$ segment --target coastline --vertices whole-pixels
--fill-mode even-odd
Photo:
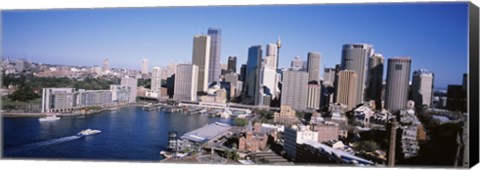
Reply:
[[[36,118],[43,117],[44,117],[48,115],[54,115],[59,117],[78,116],[87,115],[91,115],[101,113],[105,111],[108,111],[113,107],[109,108],[105,108],[103,109],[90,111],[83,113],[78,112],[74,113],[46,113],[36,112],[38,113],[32,112],[12,112],[14,113],[4,112],[0,113],[1,116],[4,117],[10,117],[17,118],[28,117],[32,118],[38,117]],[[132,105],[128,105],[116,106],[112,108],[114,108],[119,109],[129,107],[138,107],[141,105],[139,104],[130,104]]]

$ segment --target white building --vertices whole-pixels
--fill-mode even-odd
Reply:
[[[284,71],[283,74],[283,87],[282,92],[281,105],[287,105],[291,106],[294,110],[305,110],[307,107],[307,95],[308,77],[308,73],[301,71]]]
[[[302,70],[302,69],[304,66],[304,62],[299,56],[295,56],[293,60],[291,62],[291,68],[294,70]]]
[[[160,67],[153,67],[152,71],[151,82],[151,90],[159,93],[161,88],[162,76],[162,71]]]
[[[267,87],[270,92],[272,98],[275,98],[277,94],[277,91],[279,91],[277,88],[277,73],[275,69],[268,67],[264,67],[261,69],[260,82],[260,86],[264,86]]]
[[[128,103],[128,102],[130,98],[130,92],[131,90],[129,86],[121,85],[110,85],[110,90],[112,94],[112,102],[114,103],[121,104]]]
[[[316,141],[318,140],[318,133],[319,132],[310,130],[310,126],[306,126],[300,125],[301,126],[294,125],[288,128],[285,128],[284,135],[284,149],[288,157],[293,160],[296,158],[297,144],[302,144],[307,141],[311,140]]]
[[[43,88],[42,91],[42,113],[61,112],[70,112],[74,110],[86,107],[97,106],[101,107],[106,106],[112,104],[112,94],[110,90],[87,90],[81,89],[76,91],[72,88]]]
[[[121,85],[128,86],[130,87],[130,96],[129,103],[133,103],[136,102],[137,92],[138,82],[137,78],[126,77],[122,77],[121,80]]]
[[[313,110],[318,110],[320,107],[321,88],[321,86],[317,84],[308,84],[307,91],[307,108]]]
[[[41,112],[44,113],[48,113],[52,112],[53,109],[67,109],[75,107],[74,102],[74,98],[73,94],[75,90],[74,88],[43,88],[42,91],[42,108]]]
[[[178,64],[177,67],[177,71],[175,79],[174,88],[174,94],[173,98],[177,100],[182,100],[197,101],[197,95],[198,71],[198,66],[190,64]]]
[[[431,106],[433,97],[433,89],[434,75],[433,73],[429,71],[424,69],[420,69],[413,72],[412,89],[412,98],[416,104],[416,105],[420,107],[424,105],[429,106]]]
[[[267,44],[265,62],[265,67],[272,68],[276,69],[277,67],[278,52],[278,48],[277,44],[269,43],[271,44]]]
[[[144,58],[142,61],[141,72],[143,74],[148,74],[149,72],[148,64],[148,60]]]

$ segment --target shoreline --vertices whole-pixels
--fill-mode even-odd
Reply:
[[[104,109],[96,110],[84,113],[43,113],[39,112],[35,113],[29,112],[22,112],[12,113],[4,112],[0,113],[0,115],[3,117],[18,118],[35,118],[44,117],[48,115],[54,115],[60,117],[80,116],[92,115],[101,113],[105,111],[110,111],[108,110],[112,108],[106,108]],[[117,106],[114,108],[119,109],[129,107],[138,107],[141,105],[137,104],[133,104],[131,105]]]

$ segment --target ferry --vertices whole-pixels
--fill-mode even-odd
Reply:
[[[88,136],[100,133],[102,132],[99,130],[85,129],[87,130],[82,130],[81,132],[77,133],[77,136],[81,137]]]
[[[61,118],[59,117],[58,117],[52,114],[53,115],[48,115],[45,117],[38,118],[40,119],[38,120],[42,122],[45,121],[53,121],[58,120]]]

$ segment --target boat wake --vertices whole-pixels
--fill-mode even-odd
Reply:
[[[74,140],[82,138],[80,136],[74,135],[72,136],[70,136],[53,139],[48,140],[34,143],[29,144],[13,148],[4,150],[4,155],[6,156],[11,155],[15,155],[27,152],[31,150],[56,144],[58,144]]]

